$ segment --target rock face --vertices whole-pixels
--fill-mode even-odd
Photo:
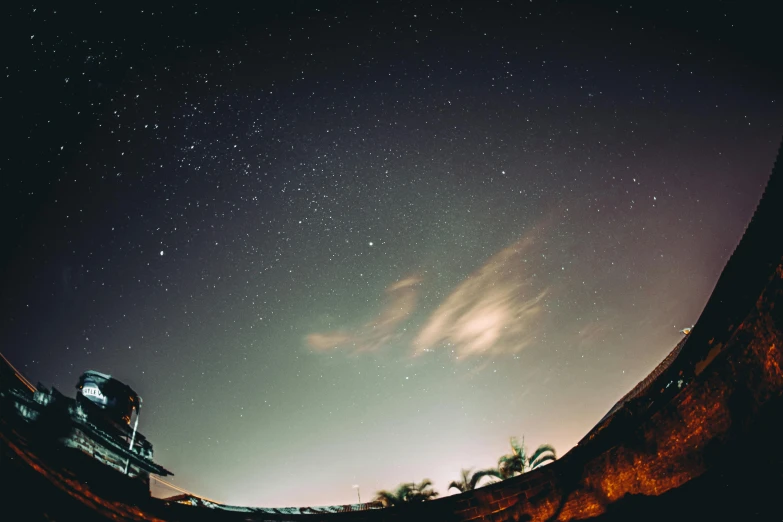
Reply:
[[[400,508],[325,513],[314,509],[284,510],[220,507],[197,507],[152,499],[140,499],[133,507],[95,495],[88,487],[47,467],[47,463],[22,445],[5,422],[0,433],[3,483],[11,473],[22,478],[14,486],[21,496],[27,479],[38,495],[51,500],[31,515],[66,520],[69,513],[81,512],[84,519],[155,520],[322,520],[371,521],[424,520],[561,521],[587,519],[616,520],[768,519],[774,514],[781,519],[776,494],[783,481],[778,422],[783,416],[783,239],[783,169],[780,152],[767,189],[743,238],[725,268],[705,309],[689,336],[673,351],[672,356],[574,448],[558,461],[527,474],[463,494]]]

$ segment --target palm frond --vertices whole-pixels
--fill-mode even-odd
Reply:
[[[397,497],[391,492],[385,490],[381,490],[376,493],[374,500],[375,502],[379,502],[385,507],[391,507],[397,505],[398,501]]]
[[[402,483],[396,488],[395,495],[399,502],[407,502],[415,491],[416,487],[414,483]]]
[[[460,492],[464,492],[466,491],[464,482],[455,481],[451,481],[448,486],[447,491],[453,488],[457,488]]]
[[[468,484],[470,490],[476,489],[479,482],[485,477],[491,477],[500,478],[500,474],[498,470],[494,469],[478,470],[472,475]]]
[[[497,469],[499,474],[499,478],[503,480],[510,478],[514,475],[515,470],[513,468],[516,466],[512,466],[508,461],[504,461],[499,464]]]
[[[498,468],[505,473],[507,477],[513,476],[514,474],[523,472],[525,464],[525,460],[522,454],[511,454],[500,458]]]
[[[556,452],[554,447],[548,444],[544,444],[539,446],[533,454],[529,457],[528,462],[532,462],[536,460],[543,454],[549,452],[556,458]]]
[[[400,483],[393,492],[385,490],[378,491],[375,496],[374,501],[379,502],[385,507],[390,507],[409,502],[422,502],[438,496],[438,492],[432,489],[432,481],[429,479],[424,479],[420,484],[411,483]],[[455,482],[451,484],[459,484]]]
[[[472,468],[467,469],[463,468],[460,472],[460,479],[457,481],[453,481],[449,484],[448,491],[453,487],[455,487],[461,491],[464,492],[472,489],[470,485],[471,474]]]
[[[530,457],[526,463],[529,470],[535,469],[544,463],[547,462],[556,460],[556,455],[555,448],[547,443],[539,446],[534,453]]]
[[[496,478],[502,478],[502,474],[499,469],[495,468],[490,468],[485,470],[479,471],[486,476],[488,476]]]
[[[518,437],[510,437],[510,444],[514,455],[524,455],[524,449],[523,445],[520,444],[517,438]]]
[[[514,466],[520,459],[519,455],[511,454],[509,455],[504,455],[499,458],[498,463],[498,467],[510,466]]]
[[[423,479],[419,484],[415,486],[415,501],[426,501],[436,497],[440,494],[432,488],[433,482],[429,479]]]
[[[556,460],[556,456],[549,454],[542,456],[538,459],[530,464],[529,467],[530,470],[536,469],[538,467],[547,462]]]
[[[419,484],[415,486],[416,489],[421,490],[425,489],[428,487],[432,486],[433,482],[429,479],[423,479]]]

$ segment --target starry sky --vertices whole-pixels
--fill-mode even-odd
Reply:
[[[401,482],[431,478],[442,495],[462,467],[490,467],[508,448],[508,436],[524,436],[529,447],[551,442],[562,455],[669,352],[696,318],[759,200],[783,132],[782,59],[768,4],[657,2],[641,6],[626,3],[536,2],[513,3],[287,2],[249,9],[226,2],[185,7],[128,4],[75,7],[35,4],[2,7],[3,72],[0,87],[4,134],[0,163],[2,221],[0,347],[25,376],[72,395],[77,378],[87,368],[110,373],[135,388],[145,400],[139,429],[154,443],[156,461],[175,472],[172,483],[222,502],[260,506],[344,504],[355,501],[357,483],[364,499]]]

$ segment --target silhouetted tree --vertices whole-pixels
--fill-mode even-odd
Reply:
[[[482,478],[487,477],[498,477],[498,472],[494,469],[481,470],[471,473],[472,469],[461,469],[461,476],[459,480],[450,482],[448,490],[455,488],[462,492],[470,491],[477,488]]]
[[[428,479],[424,479],[421,483],[417,484],[413,483],[405,483],[401,484],[392,492],[385,490],[378,491],[373,501],[380,502],[385,507],[391,507],[405,503],[422,502],[429,500],[438,496],[438,493],[432,489],[432,481]]]
[[[547,462],[556,460],[556,453],[554,447],[548,444],[540,445],[533,454],[528,457],[524,443],[524,439],[521,445],[515,437],[511,437],[510,441],[512,452],[499,458],[497,471],[498,475],[501,479],[506,479],[516,475],[528,472],[542,465]]]

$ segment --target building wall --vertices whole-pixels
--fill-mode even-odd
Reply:
[[[79,450],[93,458],[99,462],[120,472],[125,473],[126,459],[96,442],[93,438],[83,432],[81,429],[75,428],[62,442],[64,446]],[[127,475],[132,478],[138,478],[147,484],[149,481],[148,473],[136,466],[132,464],[128,466]]]
[[[702,474],[708,466],[721,464],[715,461],[733,437],[738,437],[760,409],[771,400],[783,395],[783,357],[780,349],[783,338],[780,310],[775,318],[774,302],[783,303],[783,267],[779,266],[770,285],[757,303],[756,309],[735,330],[723,351],[723,357],[714,359],[700,377],[683,390],[667,405],[606,451],[591,457],[588,451],[578,448],[556,463],[538,471],[463,495],[454,503],[459,520],[567,520],[587,518],[604,513],[608,505],[628,494],[656,496],[677,487]]]
[[[538,471],[460,496],[454,503],[457,520],[575,520],[600,515],[606,511],[608,505],[628,494],[656,496],[680,486],[703,473],[709,466],[720,465],[718,458],[732,438],[739,437],[762,407],[783,394],[783,357],[780,346],[783,341],[781,310],[774,311],[774,302],[783,303],[783,267],[779,266],[769,286],[757,303],[756,308],[735,330],[722,352],[697,379],[684,389],[666,406],[599,455],[591,456],[588,449],[578,448],[557,462]]]

